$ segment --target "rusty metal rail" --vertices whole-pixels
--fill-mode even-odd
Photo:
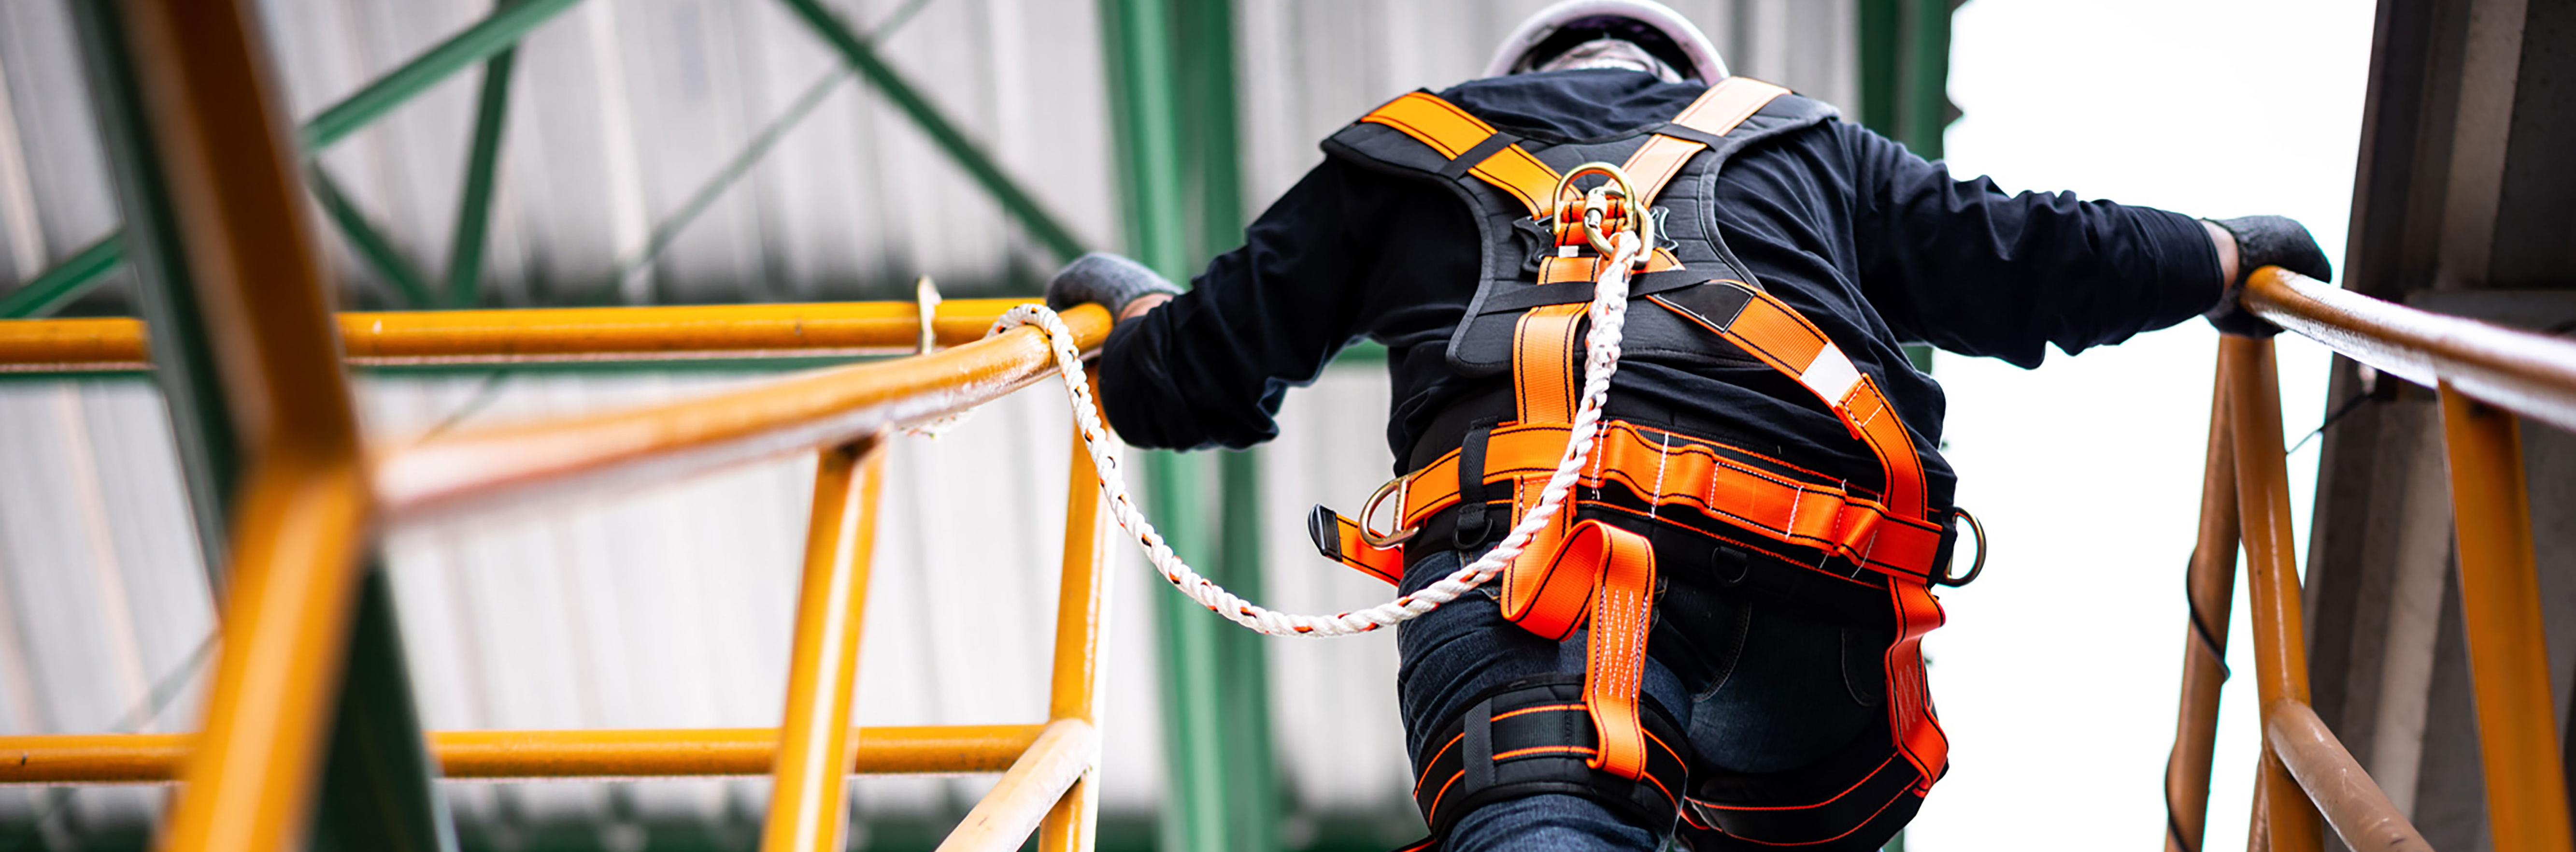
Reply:
[[[2243,303],[2265,319],[2324,344],[2349,358],[2432,389],[2447,382],[2474,399],[2569,430],[2576,430],[2576,341],[2418,310],[2361,295],[2274,267],[2263,267],[2250,276]]]
[[[2259,315],[2386,373],[2439,389],[2459,548],[2459,574],[2494,848],[2500,852],[2562,852],[2572,847],[2567,792],[2551,698],[2516,415],[2576,430],[2576,342],[2420,311],[2344,291],[2272,266],[2253,272],[2244,300]],[[2265,743],[2248,848],[2273,852],[2317,852],[2321,847],[2320,817],[2355,852],[2424,852],[2431,849],[2309,706],[2301,595],[2286,482],[2277,375],[2271,340],[2222,338],[2199,542],[2190,577],[2193,620],[2174,757],[2168,768],[2169,851],[2200,850],[2208,790],[2210,736],[2214,732],[2229,590],[2228,552],[2242,539],[2252,608]]]

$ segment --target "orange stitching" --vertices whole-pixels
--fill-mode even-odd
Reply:
[[[1497,762],[1518,757],[1540,754],[1578,754],[1591,755],[1598,752],[1593,748],[1577,746],[1535,746],[1496,754],[1492,758]]]
[[[1492,720],[1498,722],[1505,719],[1536,712],[1558,712],[1572,710],[1583,710],[1587,707],[1579,702],[1569,704],[1561,704],[1545,705],[1523,708],[1492,716]]]

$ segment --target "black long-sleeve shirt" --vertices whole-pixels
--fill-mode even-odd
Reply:
[[[1946,402],[1936,382],[1911,368],[1898,345],[1913,341],[2035,368],[2050,343],[2070,353],[2183,321],[2213,306],[2222,290],[2216,251],[2201,225],[2182,214],[2055,194],[2006,194],[1985,177],[1961,181],[1894,142],[1853,124],[1833,122],[1742,150],[1726,164],[1716,184],[1715,227],[1749,273],[1820,326],[1883,390],[1918,440],[1934,505],[1947,505],[1955,477],[1937,452]],[[1338,351],[1363,337],[1386,345],[1393,382],[1388,439],[1402,469],[1436,414],[1460,400],[1502,388],[1505,378],[1468,379],[1448,370],[1444,351],[1478,283],[1482,243],[1468,211],[1447,189],[1327,158],[1246,229],[1246,245],[1215,258],[1190,292],[1114,331],[1101,358],[1102,396],[1108,418],[1129,442],[1152,448],[1246,447],[1277,435],[1273,416],[1287,388],[1310,384]],[[1726,425],[1729,437],[1807,467],[1859,481],[1875,481],[1877,463],[1811,395],[1765,368],[1685,370],[1632,359],[1622,363],[1610,393],[1613,414],[1627,401]],[[1533,146],[1613,138],[1668,121],[1705,89],[1626,71],[1585,70],[1480,79],[1438,94]]]

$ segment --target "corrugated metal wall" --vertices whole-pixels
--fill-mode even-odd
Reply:
[[[849,78],[645,267],[617,274],[760,131],[839,64],[776,3],[618,0],[583,4],[534,32],[518,53],[485,299],[510,305],[562,303],[599,289],[631,302],[892,298],[927,273],[951,293],[1032,292],[1053,263],[899,113]],[[427,723],[434,728],[772,725],[777,719],[811,461],[798,457],[627,496],[396,533],[387,543]],[[212,623],[162,406],[146,380],[0,380],[0,734],[193,727],[193,670]],[[902,440],[891,465],[859,694],[862,721],[879,724],[1025,721],[1040,718],[1066,435],[1057,392],[1045,385],[997,406],[945,441]],[[882,45],[892,61],[1090,245],[1118,244],[1117,197],[1096,10],[1065,0],[930,0]],[[1314,140],[1392,95],[1470,78],[1506,29],[1541,2],[1236,0],[1246,195],[1261,207],[1320,158]],[[24,281],[115,227],[117,218],[61,0],[6,0],[0,12],[0,280]],[[1276,737],[1295,810],[1287,824],[1292,848],[1325,818],[1378,820],[1394,842],[1410,817],[1393,693],[1392,635],[1270,643]],[[1385,476],[1385,379],[1375,364],[1341,367],[1285,403],[1283,439],[1263,451],[1271,603],[1302,612],[1348,608],[1384,595],[1384,586],[1310,556],[1301,509],[1316,501],[1351,507]],[[473,846],[638,848],[695,825],[712,846],[740,846],[765,797],[762,781],[448,784]],[[463,74],[329,151],[321,161],[414,262],[434,275],[447,263],[478,74]],[[369,430],[386,435],[687,396],[759,373],[367,373],[359,379]],[[309,115],[489,11],[461,0],[268,0],[272,48],[298,115]],[[1736,70],[1853,106],[1852,2],[1675,2],[1718,39]],[[1164,798],[1147,595],[1169,594],[1123,553],[1112,619],[1106,807],[1113,819],[1142,819]],[[920,827],[955,819],[990,780],[870,779],[857,786],[855,847],[918,845]],[[157,789],[87,791],[34,835],[49,843],[136,830],[159,805]],[[53,794],[0,789],[0,847],[13,847]],[[390,289],[330,239],[353,305],[393,304]],[[900,15],[898,2],[834,3],[862,29]],[[112,287],[77,307],[118,312],[125,298]],[[130,719],[166,681],[166,710]]]

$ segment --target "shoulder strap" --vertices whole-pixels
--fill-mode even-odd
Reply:
[[[1430,93],[1418,91],[1401,96],[1364,116],[1358,122],[1382,124],[1400,131],[1432,148],[1450,161],[1443,175],[1471,174],[1519,199],[1534,218],[1544,218],[1553,201],[1545,197],[1555,189],[1559,173],[1517,145],[1521,138],[1500,131],[1465,110]],[[1648,206],[1691,157],[1714,146],[1773,101],[1791,91],[1773,84],[1740,76],[1727,78],[1712,86],[1670,122],[1662,126],[1622,165],[1642,194],[1641,206]]]
[[[1427,92],[1416,91],[1397,98],[1362,117],[1359,122],[1381,124],[1398,130],[1431,147],[1451,160],[1443,175],[1471,174],[1518,198],[1534,218],[1541,218],[1554,208],[1547,195],[1554,191],[1559,174],[1517,145],[1519,137],[1501,132],[1461,108]]]
[[[1671,122],[1662,127],[1622,166],[1641,195],[1640,206],[1650,207],[1661,190],[1690,158],[1713,145],[1778,97],[1789,94],[1789,89],[1744,77],[1729,77],[1710,87]]]

